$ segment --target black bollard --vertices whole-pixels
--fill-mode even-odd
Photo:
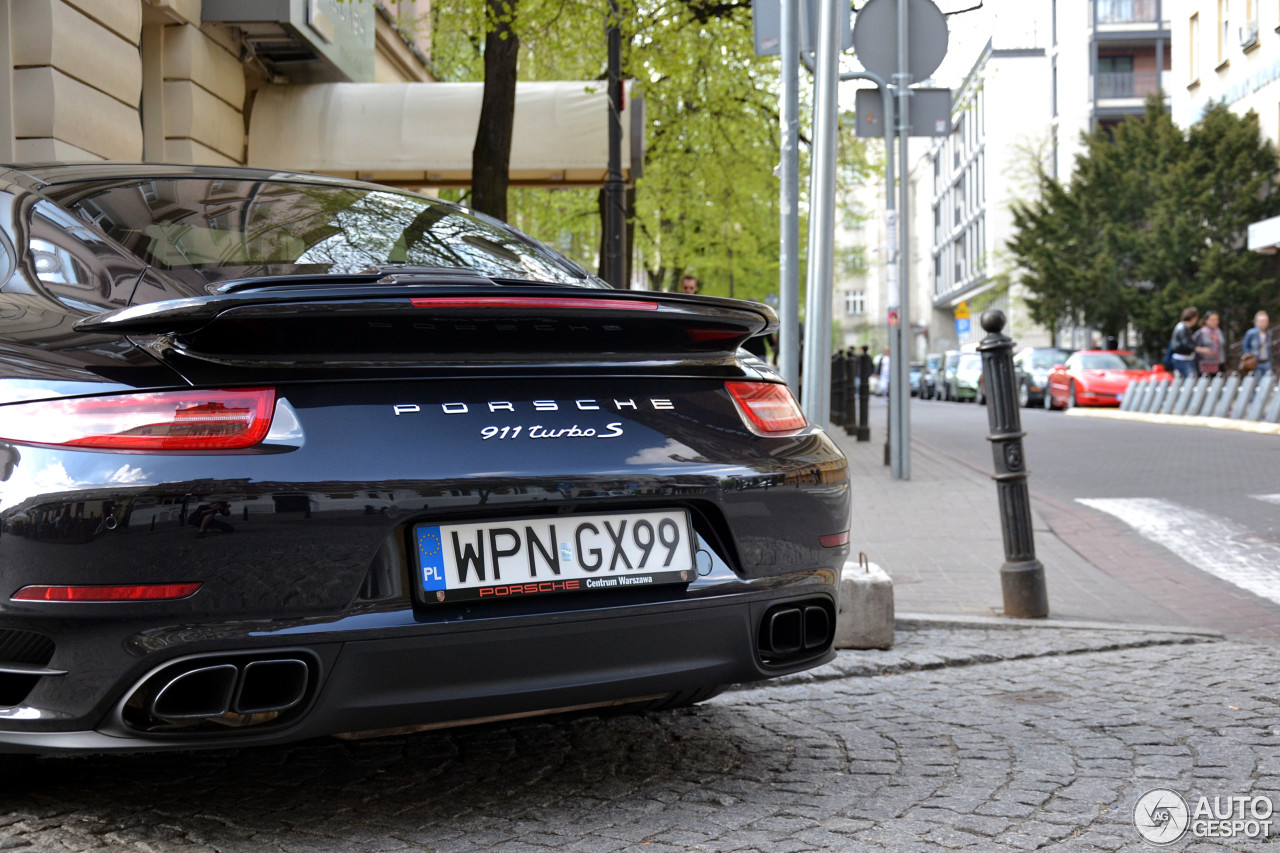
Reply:
[[[856,356],[856,374],[858,378],[857,394],[858,402],[858,411],[856,431],[856,441],[861,442],[870,442],[869,413],[869,381],[873,365],[871,358],[865,351]]]
[[[1000,570],[1005,615],[1020,618],[1044,618],[1049,612],[1043,565],[1036,559],[1024,454],[1017,396],[1017,381],[1012,358],[1013,341],[1002,333],[1006,320],[1002,311],[988,310],[981,315],[981,326],[989,333],[978,346],[982,359],[990,432],[988,438],[992,445],[1006,559]]]
[[[846,379],[846,372],[848,368],[848,361],[843,351],[837,351],[832,356],[831,372],[830,417],[833,424],[843,427],[848,428],[848,424],[844,419],[845,408],[844,402],[847,384]]]
[[[843,397],[843,425],[846,435],[853,435],[856,427],[857,398],[858,390],[857,358],[855,351],[851,348],[844,351],[845,369],[845,387]]]

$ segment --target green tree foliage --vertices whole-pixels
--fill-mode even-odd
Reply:
[[[1151,98],[1143,117],[1125,120],[1110,136],[1101,130],[1086,138],[1086,150],[1077,160],[1069,185],[1041,174],[1039,199],[1013,205],[1015,234],[1007,246],[1019,266],[1033,317],[1053,329],[1068,321],[1097,327],[1107,334],[1120,334],[1129,324],[1139,332],[1143,347],[1152,357],[1162,353],[1181,310],[1189,305],[1220,312],[1230,340],[1240,338],[1258,308],[1275,309],[1280,302],[1276,263],[1246,248],[1247,224],[1280,213],[1280,197],[1275,190],[1279,168],[1274,147],[1260,134],[1256,115],[1237,116],[1221,104],[1210,106],[1199,123],[1186,133],[1175,126],[1157,98]]]
[[[675,289],[682,273],[698,275],[706,294],[740,297],[762,300],[777,289],[779,188],[774,172],[780,154],[777,102],[779,71],[778,59],[754,56],[750,3],[707,0],[623,0],[623,77],[633,80],[645,102],[646,152],[643,175],[637,182],[634,221],[635,253],[653,288]],[[569,0],[521,0],[513,26],[520,43],[519,80],[602,80],[606,63],[605,18],[607,3]],[[508,220],[593,269],[596,265],[601,229],[596,190],[515,189],[509,195]],[[482,80],[486,23],[483,0],[437,0],[432,4],[433,62],[446,80]],[[860,140],[842,139],[839,179],[846,188],[875,171]]]

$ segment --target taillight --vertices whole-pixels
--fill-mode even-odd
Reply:
[[[16,404],[0,408],[0,438],[19,442],[112,450],[206,451],[248,448],[261,442],[269,432],[275,404],[275,391],[269,387],[228,390],[188,390],[76,398]]]
[[[24,587],[13,595],[12,600],[22,601],[75,602],[113,602],[175,600],[191,596],[201,587],[201,583],[192,583],[120,585],[45,586],[41,585]]]
[[[794,432],[807,426],[806,418],[788,387],[782,384],[758,382],[735,381],[726,383],[726,388],[736,403],[746,422],[753,432],[764,435]]]

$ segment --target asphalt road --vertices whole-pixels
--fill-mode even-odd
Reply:
[[[1160,559],[1189,572],[1203,572],[1242,591],[1280,618],[1280,437],[1195,427],[1156,425],[1071,416],[1041,409],[1023,409],[1024,448],[1030,473],[1028,481],[1033,501],[1054,526],[1054,510],[1067,508],[1109,519],[1122,533]],[[912,438],[983,472],[993,471],[986,408],[975,404],[913,400]]]
[[[1231,517],[1259,535],[1280,542],[1280,509],[1249,496],[1280,492],[1280,437],[1194,427],[1156,425],[1066,416],[1065,412],[1036,409],[1020,409],[1031,492],[1062,500],[1145,497],[1166,499],[1205,512]],[[987,472],[993,470],[985,405],[912,400],[912,436]]]

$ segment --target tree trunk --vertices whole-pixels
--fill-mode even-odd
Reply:
[[[485,42],[485,80],[480,118],[473,150],[471,207],[504,222],[507,218],[507,194],[514,115],[519,42],[513,28],[518,0],[487,0],[489,24]]]

